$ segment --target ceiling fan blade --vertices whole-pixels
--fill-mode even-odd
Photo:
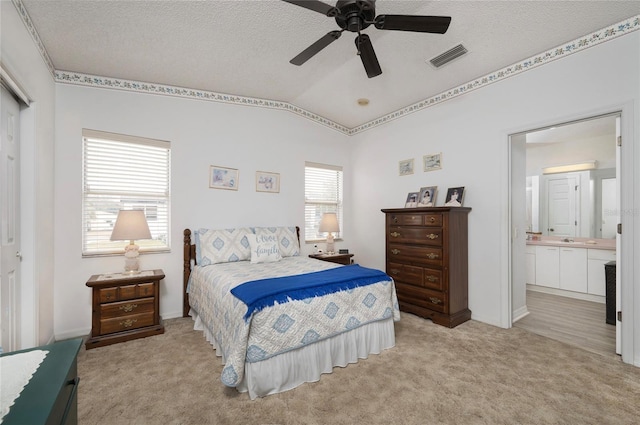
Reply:
[[[377,29],[388,30],[394,30],[420,32],[444,34],[447,30],[451,21],[451,17],[439,16],[426,16],[404,15],[380,15],[375,18],[374,24]]]
[[[368,77],[372,78],[381,74],[382,72],[374,50],[371,42],[369,36],[365,34],[361,34],[356,37],[355,43],[358,48],[359,53],[364,67]]]
[[[330,17],[335,17],[339,12],[337,8],[317,0],[281,0],[310,10],[312,10]]]
[[[291,60],[290,59],[290,63],[299,66],[303,64],[308,60],[330,44],[336,40],[341,36],[342,31],[336,31],[331,31],[322,37],[307,48]]]

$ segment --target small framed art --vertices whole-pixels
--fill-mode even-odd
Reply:
[[[400,176],[409,175],[414,173],[414,159],[405,159],[407,160],[403,160],[399,161],[399,174]]]
[[[465,187],[457,187],[453,188],[448,189],[445,201],[445,206],[458,207],[462,206],[463,202],[464,191]]]
[[[238,182],[239,172],[237,169],[215,166],[210,166],[209,185],[210,188],[222,189],[231,190],[238,190]]]
[[[433,171],[438,170],[442,168],[442,153],[435,154],[423,155],[423,168],[424,172]]]
[[[419,194],[419,192],[412,192],[408,193],[407,198],[405,204],[405,208],[413,208],[417,207],[417,203]]]
[[[425,187],[421,188],[419,194],[417,207],[431,207],[435,206],[437,186],[431,186],[429,187]]]
[[[256,173],[256,192],[262,192],[279,193],[280,185],[280,175],[281,174],[277,173],[258,171]]]

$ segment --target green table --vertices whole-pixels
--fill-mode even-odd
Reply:
[[[2,354],[2,357],[35,350],[45,350],[49,352],[31,379],[10,408],[9,412],[3,419],[2,425],[16,425],[63,424],[68,425],[77,423],[77,391],[79,380],[77,373],[77,356],[82,343],[82,338],[77,338],[35,348]]]

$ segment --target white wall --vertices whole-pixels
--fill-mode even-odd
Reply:
[[[56,115],[55,233],[55,333],[57,338],[87,334],[91,326],[91,291],[84,283],[93,274],[119,271],[123,266],[123,257],[81,258],[82,128],[127,134],[170,141],[172,158],[171,207],[171,253],[142,255],[141,264],[144,269],[163,268],[167,276],[161,285],[161,315],[165,318],[182,316],[182,243],[184,228],[224,228],[247,225],[298,225],[304,230],[304,163],[310,161],[344,166],[345,190],[345,240],[336,244],[346,246],[353,240],[349,212],[351,192],[347,136],[285,111],[224,104],[163,96],[57,84]],[[239,169],[239,191],[209,189],[208,182],[210,164]],[[255,171],[280,172],[281,181],[280,194],[255,192]],[[303,254],[311,253],[311,246],[303,245]]]
[[[0,37],[0,59],[33,102],[30,107],[21,111],[20,119],[21,123],[20,159],[21,209],[20,216],[23,260],[21,270],[21,295],[23,302],[21,314],[22,326],[22,346],[26,348],[51,342],[53,337],[54,294],[52,277],[54,272],[53,247],[54,240],[53,227],[54,121],[55,109],[55,85],[51,74],[13,4],[9,1],[0,1],[1,30]]]
[[[354,249],[360,261],[374,267],[384,268],[384,220],[380,208],[401,207],[407,193],[423,186],[437,185],[439,189],[437,204],[442,206],[447,187],[466,186],[464,205],[473,208],[469,216],[469,303],[473,319],[500,326],[508,326],[509,232],[508,192],[509,186],[508,135],[546,125],[618,110],[627,105],[626,127],[630,148],[640,144],[637,129],[640,121],[636,107],[640,98],[640,32],[635,32],[418,112],[355,136],[353,141],[352,164],[354,191],[354,213],[359,219],[355,222],[357,237]],[[415,175],[398,177],[398,160],[413,158],[420,164],[422,155],[443,151],[443,170],[423,173],[419,165]],[[628,251],[632,253],[633,224],[639,219],[638,214],[629,215]],[[636,185],[634,195],[624,201],[631,212],[640,198]],[[636,353],[640,354],[640,316],[633,320],[636,331]],[[629,288],[640,295],[640,282],[628,282]],[[638,154],[629,160],[639,170]],[[635,303],[639,305],[640,296],[635,295]],[[633,317],[632,308],[626,313]]]

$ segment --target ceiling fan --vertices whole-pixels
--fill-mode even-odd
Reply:
[[[365,70],[369,78],[380,75],[382,71],[371,42],[368,35],[360,32],[373,24],[377,29],[386,30],[394,30],[443,34],[447,31],[452,17],[436,16],[398,15],[375,15],[375,0],[338,0],[335,7],[317,0],[282,0],[284,1],[334,18],[341,30],[330,31],[290,61],[292,64],[300,66],[340,37],[345,30],[358,33],[355,42],[358,54],[361,58]]]

